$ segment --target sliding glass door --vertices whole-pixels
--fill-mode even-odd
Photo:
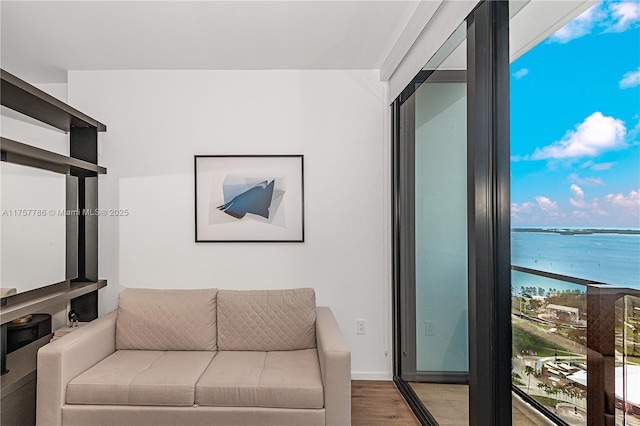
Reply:
[[[427,377],[436,375],[444,381],[465,380],[468,367],[467,249],[466,214],[466,85],[463,72],[451,71],[438,71],[430,76],[414,95],[415,100],[416,134],[414,143],[415,165],[415,305],[416,372]]]
[[[560,424],[640,424],[638,390],[640,294],[637,277],[638,263],[637,142],[637,75],[638,55],[619,55],[619,51],[638,52],[638,16],[630,14],[636,2],[535,2],[482,1],[394,103],[394,209],[395,381],[423,423],[486,425],[511,425],[530,415],[533,407]],[[595,53],[607,61],[589,60]]]
[[[406,283],[403,293],[406,303],[403,320],[407,324],[403,352],[402,377],[409,381],[465,381],[468,369],[467,298],[467,219],[466,196],[467,192],[466,155],[466,75],[463,53],[457,62],[450,60],[433,67],[428,65],[420,76],[425,81],[417,81],[418,88],[400,105],[400,113],[403,118],[403,139],[399,147],[403,171],[401,181],[409,195],[403,208],[410,231],[401,236],[407,247],[405,262]],[[445,48],[464,48],[457,34]]]
[[[396,148],[396,164],[398,192],[397,202],[400,218],[396,241],[401,248],[397,262],[401,279],[399,287],[402,302],[399,310],[402,336],[401,343],[399,376],[427,408],[436,421],[440,421],[437,407],[428,405],[431,401],[423,396],[432,392],[427,386],[431,383],[468,383],[468,312],[467,183],[467,102],[465,25],[462,25],[421,72],[399,103],[400,133]],[[463,409],[454,420],[466,425],[467,388],[461,388],[461,395],[455,400]]]
[[[511,352],[510,324],[509,195],[508,3],[503,2],[482,2],[461,24],[394,103],[394,269],[396,337],[395,380],[421,422],[428,424],[511,424],[509,359]]]

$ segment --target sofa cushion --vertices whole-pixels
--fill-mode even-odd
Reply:
[[[216,305],[217,289],[183,290],[126,289],[120,293],[116,324],[116,350],[156,350],[160,351],[171,350],[216,350],[216,322],[217,318]]]
[[[69,382],[67,389],[67,404],[153,405],[176,406],[189,406],[194,404],[195,384],[217,353],[210,351],[173,351],[169,352],[159,351],[122,350],[114,353]]]
[[[196,403],[200,405],[214,406],[289,408],[301,408],[312,409],[323,408],[324,404],[323,387],[317,352],[314,348],[305,350],[274,352],[242,351],[227,351],[218,353],[196,385]]]
[[[218,294],[218,349],[226,351],[280,351],[316,348],[315,323],[315,293],[313,289],[305,289],[248,291],[220,290]]]

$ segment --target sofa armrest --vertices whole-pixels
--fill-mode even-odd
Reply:
[[[325,425],[351,425],[351,356],[350,351],[331,311],[328,307],[316,307],[316,331],[317,347],[324,389],[325,415]]]
[[[66,401],[66,392],[68,383],[74,378],[114,352],[115,346],[116,310],[59,339],[48,344],[39,349],[37,364],[37,399],[36,420],[38,425],[54,426],[62,424],[62,407]]]

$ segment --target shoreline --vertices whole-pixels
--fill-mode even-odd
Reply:
[[[564,235],[581,235],[604,234],[631,235],[640,235],[640,229],[614,229],[592,228],[546,228],[524,227],[512,227],[511,232],[541,233],[552,233]]]

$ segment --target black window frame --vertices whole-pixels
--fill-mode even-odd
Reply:
[[[511,288],[510,209],[509,1],[484,1],[477,5],[467,18],[467,137],[468,217],[469,363],[469,425],[510,425],[512,421],[511,406],[511,330],[510,307]],[[422,70],[392,104],[392,205],[394,357],[394,381],[422,424],[438,424],[402,377],[402,352],[405,344],[402,309],[407,309],[407,293],[403,287],[405,278],[411,271],[411,263],[415,253],[412,231],[412,196],[406,177],[412,171],[411,162],[401,150],[401,143],[407,143],[406,132],[411,120],[400,113],[401,107],[428,77],[430,72]]]

